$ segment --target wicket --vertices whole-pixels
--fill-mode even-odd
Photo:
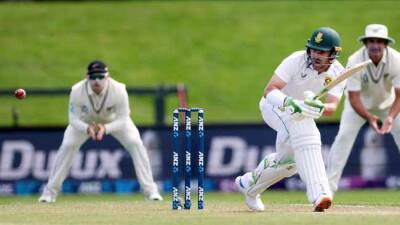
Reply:
[[[180,208],[179,197],[179,182],[180,184],[179,175],[179,151],[180,147],[179,130],[179,113],[184,113],[185,134],[184,141],[185,165],[184,170],[185,192],[184,209],[190,209],[191,205],[191,181],[192,165],[191,161],[192,145],[192,133],[191,129],[192,125],[191,116],[192,112],[197,113],[198,115],[198,136],[199,140],[198,149],[198,209],[204,209],[204,172],[205,174],[204,164],[204,110],[200,108],[179,108],[174,110],[173,115],[173,133],[172,152],[173,156],[172,171],[173,180],[172,189],[172,207],[175,211]]]

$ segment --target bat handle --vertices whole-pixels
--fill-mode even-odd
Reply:
[[[313,97],[313,100],[318,100],[324,96],[325,95],[317,95]]]

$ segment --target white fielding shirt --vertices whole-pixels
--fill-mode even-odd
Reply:
[[[325,72],[320,74],[315,70],[312,67],[311,63],[307,60],[308,56],[305,50],[295,52],[283,60],[279,66],[275,69],[275,74],[286,83],[286,86],[281,90],[285,95],[290,96],[296,99],[302,100],[305,98],[304,91],[311,91],[317,94],[325,86],[331,81],[335,79],[344,69],[342,65],[336,60],[330,65],[329,69]],[[328,94],[335,96],[339,99],[341,98],[345,85],[345,81],[330,90]]]
[[[359,72],[348,79],[347,86],[347,91],[360,91],[360,97],[364,107],[368,110],[383,110],[389,108],[394,101],[395,97],[394,88],[400,88],[400,53],[388,46],[384,55],[378,65],[369,64],[366,69]],[[364,46],[348,58],[347,68],[355,64],[369,59],[368,51]]]
[[[107,134],[122,129],[127,119],[129,119],[130,112],[128,96],[125,85],[112,79],[111,77],[107,77],[108,81],[106,86],[98,96],[91,88],[89,82],[85,79],[75,84],[72,88],[70,95],[69,120],[69,124],[81,131],[86,133],[89,124],[93,122],[104,124]]]

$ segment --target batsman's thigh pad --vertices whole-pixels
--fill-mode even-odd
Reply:
[[[261,98],[259,106],[260,106],[260,111],[265,122],[265,123],[276,131],[278,131],[283,128],[285,129],[288,118],[289,120],[288,114],[282,111],[276,106],[271,105],[266,102],[265,98]]]

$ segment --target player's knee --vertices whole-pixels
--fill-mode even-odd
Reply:
[[[61,146],[60,149],[62,149],[75,150],[80,148],[80,145],[75,142],[66,140],[64,141],[63,141]]]
[[[400,135],[400,125],[398,124],[394,124],[390,132],[393,136],[397,136]]]
[[[125,143],[127,146],[139,147],[143,145],[142,141],[139,139],[140,140],[133,138],[128,139]]]
[[[343,136],[354,136],[354,134],[356,134],[359,130],[360,129],[355,129],[354,127],[349,124],[343,124],[345,125],[341,125],[338,132],[338,135]]]
[[[349,128],[351,127],[347,127],[343,129],[341,128],[338,133],[336,137],[335,136],[335,141],[339,141],[341,143],[346,143],[354,141],[355,137],[357,134],[357,130],[355,129]]]

